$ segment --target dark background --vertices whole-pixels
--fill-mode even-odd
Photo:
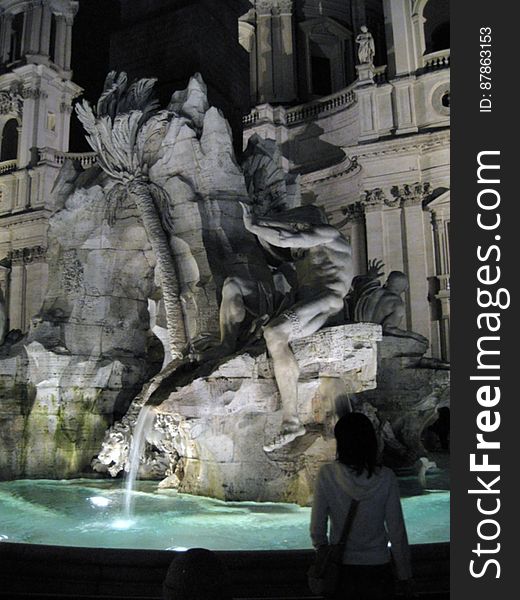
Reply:
[[[518,397],[515,373],[519,371],[516,346],[517,326],[517,304],[513,289],[516,277],[517,249],[518,198],[513,189],[518,152],[514,147],[518,130],[517,103],[512,88],[513,41],[517,36],[515,20],[507,16],[497,3],[480,0],[465,2],[459,0],[452,3],[451,75],[452,79],[452,201],[452,355],[453,375],[451,400],[452,414],[452,545],[452,599],[501,600],[518,596],[517,576],[518,534],[517,493],[519,477],[514,442],[518,435]],[[501,579],[495,579],[495,569],[490,567],[484,577],[475,580],[469,573],[469,561],[477,556],[470,552],[478,543],[477,523],[485,517],[479,514],[476,507],[477,496],[469,496],[466,491],[475,487],[477,473],[469,472],[469,454],[475,452],[477,427],[475,418],[479,411],[475,396],[478,385],[469,381],[469,376],[476,373],[476,345],[479,335],[476,322],[478,311],[476,298],[477,244],[488,246],[496,233],[502,236],[501,285],[512,292],[512,305],[502,313],[501,350],[502,399],[499,405],[502,421],[498,436],[502,444],[501,452],[493,451],[502,465],[500,486],[502,507],[496,518],[502,525],[501,536],[495,540],[501,543],[501,552],[497,555],[502,567]],[[500,191],[502,224],[498,232],[484,232],[478,229],[476,196],[483,186],[477,185],[477,153],[484,150],[501,150],[501,184],[495,188]],[[479,87],[480,27],[492,27],[492,88],[493,112],[480,114],[478,105],[482,92]],[[492,546],[495,542],[482,542],[483,546]],[[477,564],[483,565],[482,557]]]

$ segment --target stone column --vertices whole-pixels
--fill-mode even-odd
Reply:
[[[350,242],[352,249],[352,257],[354,274],[361,274],[366,272],[367,265],[366,246],[367,245],[365,231],[365,215],[363,206],[359,201],[346,206],[342,211],[348,221],[346,226],[347,230],[347,234],[350,238]]]
[[[44,6],[42,13],[41,29],[40,44],[40,54],[45,55],[51,55],[50,43],[50,39],[51,23],[52,14],[48,6]]]
[[[65,38],[64,61],[63,66],[65,70],[70,70],[71,63],[72,41],[72,24],[73,26],[72,18],[66,18],[65,23]]]
[[[430,185],[426,183],[416,183],[411,185],[405,185],[393,188],[393,193],[400,198],[404,213],[404,231],[406,252],[404,269],[408,276],[410,285],[407,297],[407,305],[410,317],[408,328],[421,334],[431,340],[431,321],[428,294],[428,269],[426,251],[426,237],[424,213],[422,206],[423,199],[427,196],[430,190]]]
[[[272,33],[272,0],[257,0],[256,6],[257,18],[257,67],[258,89],[258,102],[262,103],[271,101],[274,95],[273,80],[273,56]]]
[[[0,301],[4,303],[4,308],[6,312],[6,324],[4,333],[7,333],[11,329],[9,321],[8,301],[9,297],[9,281],[10,269],[0,265]]]
[[[35,54],[39,54],[41,46],[41,33],[42,29],[43,7],[41,6],[34,6],[32,10],[31,30],[29,48],[29,52]]]
[[[417,59],[414,41],[411,12],[411,4],[410,0],[383,0],[383,6],[385,18],[385,26],[387,43],[388,65],[388,71],[391,78],[402,75],[413,73],[417,68]]]
[[[67,24],[64,16],[58,15],[56,18],[56,29],[55,52],[54,51],[55,59],[55,63],[64,69],[65,63],[66,42]]]
[[[24,26],[22,39],[21,52],[22,56],[26,54],[31,52],[32,48],[31,44],[33,21],[33,7],[27,9],[24,16]]]
[[[361,203],[364,208],[365,214],[367,252],[367,260],[380,259],[384,260],[385,256],[383,207],[383,200],[384,194],[381,188],[376,188],[372,190],[366,190],[362,196]]]
[[[1,36],[2,43],[1,52],[2,50],[2,62],[6,62],[8,60],[9,56],[11,40],[13,15],[11,14],[2,14],[2,38]]]
[[[278,102],[290,102],[296,98],[295,60],[295,53],[293,27],[292,0],[278,0],[277,6],[273,8],[272,27],[274,80],[273,84],[274,96],[272,99]]]
[[[9,314],[9,325],[10,329],[19,329],[25,332],[25,272],[23,256],[23,249],[16,249],[11,252],[11,262],[12,266],[9,290],[8,312]]]
[[[32,318],[41,310],[47,286],[48,274],[48,268],[45,259],[46,252],[43,247],[37,246],[26,250],[24,259],[25,267],[25,275],[24,282],[25,286],[24,293],[24,306],[25,310],[23,318],[23,322],[26,328],[28,328]]]
[[[449,214],[449,204],[445,207],[441,207],[438,212],[436,208],[431,209],[431,218],[435,248],[435,252],[436,274],[439,285],[439,289],[435,296],[440,305],[439,326],[439,331],[440,357],[446,361],[450,361],[450,338],[449,334],[450,330],[450,265],[448,232]]]
[[[250,97],[252,106],[257,104],[257,61],[256,32],[255,27],[250,23],[246,21],[239,21],[239,41],[242,46],[249,54],[250,84]]]

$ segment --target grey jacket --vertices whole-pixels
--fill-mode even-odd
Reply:
[[[391,558],[388,542],[391,542],[391,551],[395,564],[398,580],[408,579],[412,577],[409,546],[403,517],[397,480],[393,472],[385,467],[380,468],[369,478],[365,473],[359,476],[342,463],[334,462],[325,465],[320,469],[315,487],[311,518],[310,532],[312,541],[315,547],[329,543],[334,544],[339,542],[347,513],[353,498],[360,502],[347,541],[343,559],[344,564],[369,565],[383,564],[389,562]],[[330,518],[330,542],[327,533],[327,525]]]

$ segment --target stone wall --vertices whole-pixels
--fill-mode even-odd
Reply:
[[[106,219],[107,202],[102,178],[95,171],[78,176],[76,188],[49,221],[49,284],[42,310],[34,316],[27,336],[13,343],[8,340],[0,350],[0,478],[76,476],[87,468],[114,416],[122,415],[142,385],[161,365],[161,351],[154,359],[152,349],[158,345],[149,332],[148,298],[155,293],[154,272],[155,261],[135,207],[122,205],[112,226]]]

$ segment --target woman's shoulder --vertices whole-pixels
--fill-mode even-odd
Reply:
[[[335,474],[338,470],[339,463],[336,461],[333,462],[323,463],[319,469],[318,474],[321,477],[326,477]]]
[[[385,466],[380,466],[378,469],[378,475],[386,484],[390,486],[390,485],[397,484],[397,478],[393,470]]]

